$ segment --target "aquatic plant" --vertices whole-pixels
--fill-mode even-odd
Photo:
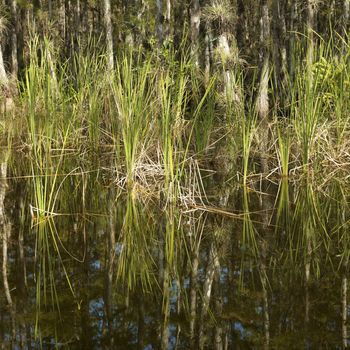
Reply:
[[[151,57],[142,62],[141,52],[137,53],[135,58],[133,52],[126,52],[118,62],[116,67],[115,76],[111,78],[110,85],[112,92],[113,102],[117,113],[116,117],[120,124],[120,130],[124,150],[123,154],[125,158],[126,176],[125,180],[127,187],[133,186],[137,176],[136,167],[142,153],[141,150],[147,147],[147,143],[152,134],[152,125],[154,121],[152,119],[152,96],[154,99],[154,86],[155,74],[153,70]]]

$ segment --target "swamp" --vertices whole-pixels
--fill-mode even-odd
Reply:
[[[145,350],[346,349],[350,348],[348,288],[350,244],[350,0],[2,0],[0,12],[0,349],[126,349]]]

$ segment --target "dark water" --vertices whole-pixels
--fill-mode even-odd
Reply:
[[[84,175],[76,174],[66,178],[59,189],[53,208],[56,216],[43,215],[39,218],[35,207],[34,179],[8,179],[2,237],[7,237],[7,258],[3,258],[0,324],[0,342],[3,349],[250,349],[342,349],[347,343],[348,308],[347,297],[348,256],[349,252],[347,186],[336,181],[321,186],[307,181],[263,183],[256,181],[246,189],[212,188],[207,194],[206,207],[188,202],[165,206],[157,195],[147,195],[139,188],[127,192],[110,185],[101,174],[92,172]],[[6,297],[6,278],[12,303]]]

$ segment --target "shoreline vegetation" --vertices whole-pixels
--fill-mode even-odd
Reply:
[[[275,182],[285,178],[293,182],[305,178],[316,182],[319,190],[334,178],[346,183],[349,163],[349,69],[348,64],[350,48],[344,38],[338,37],[326,42],[320,39],[313,47],[312,63],[306,61],[302,49],[296,50],[294,77],[285,74],[283,84],[275,94],[272,69],[267,78],[266,96],[261,98],[263,81],[258,79],[258,68],[233,63],[234,69],[228,72],[230,85],[223,86],[221,72],[214,72],[208,81],[196,66],[191,55],[171,48],[150,54],[128,48],[116,58],[115,68],[110,69],[106,54],[94,52],[92,47],[87,47],[85,52],[77,53],[71,61],[60,64],[50,40],[34,34],[29,43],[30,61],[22,80],[13,83],[13,96],[8,92],[2,99],[2,137],[10,154],[19,151],[32,165],[32,176],[56,173],[51,158],[58,158],[60,165],[66,153],[83,159],[88,152],[94,158],[101,153],[109,155],[110,180],[121,189],[139,188],[141,193],[161,193],[167,203],[187,197],[182,191],[185,183],[192,187],[192,180],[185,177],[192,173],[197,184],[197,196],[204,190],[204,179],[213,177],[224,181],[229,186],[243,186],[264,180]],[[248,77],[252,69],[254,78]]]
[[[100,36],[96,39],[93,35],[79,32],[67,44],[72,53],[68,55],[59,44],[60,23],[50,20],[53,15],[52,3],[48,8],[24,7],[25,14],[34,16],[32,25],[19,29],[9,23],[10,15],[3,9],[2,26],[13,34],[5,44],[15,41],[10,52],[12,75],[7,74],[2,51],[0,61],[2,130],[3,138],[9,149],[21,149],[34,165],[32,175],[43,175],[51,161],[51,155],[63,158],[66,150],[79,156],[86,154],[86,150],[103,151],[112,155],[110,162],[111,179],[123,189],[140,186],[147,192],[163,192],[166,202],[180,199],[183,185],[194,163],[199,180],[215,173],[229,185],[247,185],[248,180],[257,178],[275,181],[284,177],[295,180],[304,176],[317,181],[321,187],[333,176],[344,182],[347,178],[349,126],[349,45],[345,22],[339,23],[336,28],[323,28],[315,19],[326,15],[316,12],[320,8],[310,0],[302,12],[288,3],[284,8],[284,20],[295,21],[276,38],[275,7],[263,0],[252,19],[259,22],[260,35],[249,58],[245,40],[233,34],[245,14],[226,0],[210,2],[202,8],[196,0],[190,8],[190,27],[175,34],[170,28],[173,24],[167,3],[166,10],[157,2],[157,14],[167,13],[160,23],[154,22],[155,34],[147,44],[139,31],[122,44],[113,37],[113,13],[109,0],[102,2],[103,18]],[[202,44],[200,34],[206,27],[208,38]],[[19,60],[18,43],[20,33],[23,59]],[[12,5],[11,14],[16,14],[20,6]],[[300,16],[306,20],[301,24],[292,16]],[[240,19],[231,17],[232,10]],[[321,28],[325,33],[316,33]]]
[[[254,309],[258,331],[245,334],[249,344],[265,349],[278,344],[278,336],[272,324],[272,286],[274,276],[288,271],[302,285],[303,321],[299,328],[308,330],[312,322],[312,286],[324,267],[341,278],[341,310],[339,314],[339,338],[344,349],[348,344],[347,280],[349,255],[350,83],[349,1],[341,1],[343,8],[313,0],[287,1],[194,0],[184,6],[182,2],[135,0],[131,6],[118,1],[33,1],[6,1],[6,6],[0,9],[0,222],[2,245],[2,276],[12,344],[16,343],[17,327],[22,327],[16,311],[31,298],[35,301],[35,319],[28,334],[40,343],[45,337],[57,345],[62,310],[68,305],[78,313],[89,307],[73,272],[76,266],[83,266],[89,254],[89,232],[100,239],[97,227],[102,226],[103,265],[104,307],[109,346],[113,348],[113,298],[118,288],[118,302],[128,309],[130,293],[154,294],[160,319],[155,327],[159,349],[167,349],[175,309],[186,318],[185,343],[194,349],[210,348],[211,340],[204,336],[208,320],[214,330],[216,349],[223,349],[225,328],[214,322],[216,316],[224,323],[221,312],[225,307],[224,297],[219,295],[221,278],[227,277],[243,296],[248,279],[253,277],[259,292]],[[18,248],[19,261],[25,266],[23,243],[27,231],[36,237],[30,252],[33,256],[31,282],[35,290],[30,296],[25,267],[19,268],[25,292],[11,290],[11,249]],[[51,311],[57,318],[57,329],[45,330],[45,317]],[[225,309],[224,315],[230,320],[239,318]],[[307,348],[311,342],[307,333],[301,341]],[[65,288],[65,299],[61,304],[59,288]],[[178,337],[182,326],[175,322]],[[244,320],[248,329],[251,321]]]
[[[288,84],[278,92],[289,103],[283,108],[278,104],[269,107],[266,121],[259,116],[259,84],[254,77],[252,86],[245,86],[247,79],[243,67],[236,67],[236,71],[231,72],[233,98],[221,89],[221,77],[215,73],[206,84],[200,71],[196,69],[189,55],[177,60],[175,51],[169,48],[170,63],[152,54],[147,55],[129,49],[118,59],[114,70],[109,70],[105,55],[88,52],[75,57],[74,61],[61,66],[55,61],[50,42],[46,38],[42,44],[35,35],[30,43],[30,63],[25,72],[25,80],[14,83],[13,96],[8,93],[3,96],[1,105],[3,137],[9,138],[18,149],[24,149],[34,157],[47,155],[67,148],[71,151],[85,147],[90,150],[107,150],[114,154],[118,172],[122,178],[117,181],[128,186],[145,176],[136,173],[138,168],[149,168],[150,177],[158,175],[166,181],[173,180],[183,173],[184,165],[191,160],[199,161],[210,172],[230,172],[229,166],[236,170],[241,182],[245,182],[247,177],[279,178],[309,173],[314,177],[316,171],[325,181],[330,173],[341,176],[348,166],[348,89],[349,81],[348,54],[334,44],[321,42],[315,49],[315,58],[311,66],[305,65],[305,59],[300,55],[296,78],[286,77]],[[72,77],[67,65],[78,66],[82,75]],[[267,142],[266,154],[262,154],[262,144]],[[268,93],[273,93],[272,81]],[[325,46],[333,48],[330,53]]]

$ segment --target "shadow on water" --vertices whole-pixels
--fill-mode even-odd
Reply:
[[[72,349],[272,349],[342,349],[348,344],[347,320],[348,314],[347,292],[348,286],[349,234],[348,185],[337,181],[330,181],[321,188],[308,179],[288,183],[286,178],[274,183],[263,180],[222,194],[218,188],[214,193],[217,200],[203,207],[193,208],[165,203],[161,196],[143,197],[136,187],[124,191],[104,184],[103,175],[82,172],[57,181],[60,187],[55,204],[55,213],[39,214],[28,209],[33,202],[32,179],[16,179],[7,169],[7,159],[4,155],[1,165],[0,194],[0,218],[2,245],[2,284],[5,292],[0,299],[0,341],[2,348],[35,349],[67,348]]]

